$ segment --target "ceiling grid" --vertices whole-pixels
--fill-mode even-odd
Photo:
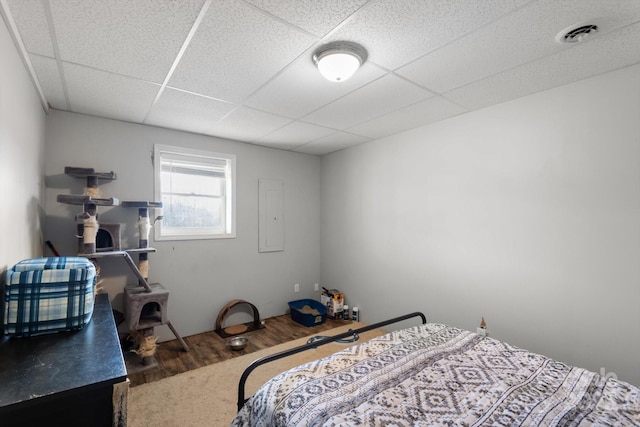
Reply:
[[[186,131],[303,153],[322,155],[520,97],[624,67],[640,63],[640,2],[633,0],[295,0],[107,0],[0,0],[0,9],[33,78],[46,107]],[[335,41],[355,42],[367,49],[368,59],[348,81],[334,83],[323,79],[311,59],[315,49]],[[592,23],[598,28],[579,43],[558,43],[558,33],[574,25]]]

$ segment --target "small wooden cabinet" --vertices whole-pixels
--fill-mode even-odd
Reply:
[[[94,310],[91,321],[81,330],[26,338],[9,338],[5,336],[0,339],[0,424],[4,427],[34,425],[95,426],[126,426],[128,383],[126,368],[108,295],[102,294],[96,296]]]

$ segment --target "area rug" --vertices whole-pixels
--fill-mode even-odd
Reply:
[[[279,352],[306,343],[310,336],[180,374],[154,382],[134,387],[129,390],[128,411],[128,427],[153,427],[229,426],[237,411],[237,398],[238,382],[243,371],[251,362],[261,357]],[[247,381],[245,395],[250,396],[265,382],[279,373],[298,365],[323,357],[350,346],[358,344],[385,333],[381,328],[362,333],[356,343],[332,343],[258,367],[252,372]],[[332,336],[364,326],[362,323],[353,323],[314,335]]]

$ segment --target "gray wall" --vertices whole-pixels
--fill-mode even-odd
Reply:
[[[118,179],[101,185],[102,196],[128,200],[153,200],[153,170],[151,157],[154,144],[174,145],[237,155],[237,239],[155,242],[151,235],[151,244],[158,252],[150,255],[150,281],[160,283],[171,292],[169,300],[169,318],[180,334],[186,336],[213,329],[218,312],[231,299],[244,299],[256,305],[263,318],[285,313],[288,301],[314,296],[313,285],[319,279],[319,231],[320,161],[318,157],[187,133],[53,110],[47,119],[46,206],[46,236],[63,254],[75,254],[76,248],[74,216],[82,207],[57,203],[57,194],[82,194],[85,181],[64,175],[64,166],[92,167],[98,171],[115,171]],[[260,178],[281,180],[284,184],[285,248],[284,252],[258,253],[258,182]],[[122,290],[125,285],[137,283],[121,259],[101,261],[103,285],[112,298],[114,308],[122,309]],[[137,247],[138,238],[136,233],[137,209],[115,208],[99,208],[99,220],[105,223],[124,223],[123,246]],[[167,327],[158,327],[156,332],[162,340],[173,337]],[[228,319],[230,324],[251,320],[247,314],[246,319]],[[300,283],[301,291],[294,294],[294,283]]]
[[[325,156],[322,163],[321,269],[323,285],[344,290],[348,304],[360,306],[363,320],[369,322],[414,310],[424,310],[429,320],[475,330],[484,315],[492,336],[555,358],[640,385],[640,105],[640,66],[634,66],[437,123],[423,128]]]
[[[44,163],[45,113],[25,67],[19,56],[3,20],[0,19],[0,256],[0,273],[22,259],[42,256],[42,225],[44,214],[42,203],[44,187],[43,172]]]

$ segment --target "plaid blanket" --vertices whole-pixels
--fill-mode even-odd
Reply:
[[[82,329],[90,320],[93,310],[96,275],[95,266],[85,257],[49,257],[23,260],[7,271],[4,296],[4,334],[20,337],[63,331]]]

